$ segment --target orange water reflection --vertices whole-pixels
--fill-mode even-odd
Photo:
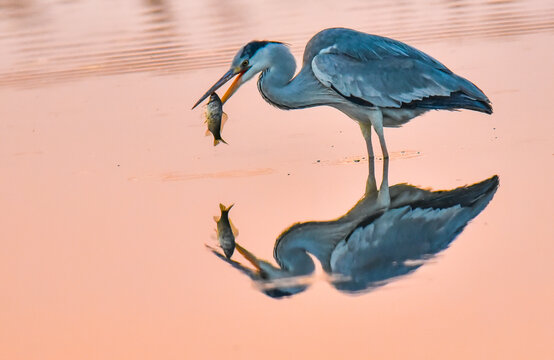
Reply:
[[[553,93],[552,2],[384,2],[367,7],[356,2],[294,3],[251,3],[157,2],[76,2],[0,1],[0,43],[4,52],[0,60],[0,287],[0,359],[105,359],[324,358],[547,359],[552,358],[554,285],[551,278],[554,269],[552,133],[549,102]],[[387,129],[387,145],[392,153],[408,152],[419,156],[391,159],[390,184],[404,182],[436,189],[450,189],[498,174],[502,183],[494,199],[441,256],[412,275],[365,296],[346,297],[321,281],[296,297],[278,303],[254,290],[249,280],[214,257],[203,245],[212,238],[217,204],[237,202],[232,219],[241,226],[240,240],[251,252],[270,259],[272,243],[283,228],[295,222],[331,218],[344,214],[358,199],[366,177],[365,146],[356,124],[335,110],[323,108],[286,112],[271,108],[261,99],[254,84],[244,86],[225,107],[230,119],[224,131],[230,146],[213,148],[198,112],[188,111],[201,92],[219,76],[237,47],[254,37],[290,41],[297,56],[313,32],[325,27],[342,25],[408,40],[480,86],[494,103],[493,116],[469,112],[430,112],[400,129]]]

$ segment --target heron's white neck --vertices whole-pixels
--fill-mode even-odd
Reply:
[[[301,108],[315,105],[308,102],[305,93],[305,83],[300,76],[293,78],[296,68],[296,63],[294,58],[287,47],[281,44],[275,44],[270,47],[267,52],[267,68],[262,72],[258,81],[258,87],[263,98],[271,104],[284,109],[292,109]]]
[[[315,269],[315,265],[312,259],[304,249],[297,248],[295,249],[287,249],[286,254],[281,254],[284,255],[280,258],[281,262],[281,270],[285,272],[289,276],[298,276],[309,275],[313,273]]]
[[[279,236],[274,248],[274,257],[280,264],[284,268],[295,273],[295,275],[301,275],[297,272],[308,269],[308,264],[313,267],[313,260],[308,254],[314,255],[321,264],[324,271],[329,272],[330,268],[329,262],[331,254],[337,243],[345,237],[350,230],[350,226],[347,222],[333,220],[335,221],[310,222],[297,224],[292,226]]]

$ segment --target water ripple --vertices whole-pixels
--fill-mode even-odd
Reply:
[[[294,54],[300,56],[309,37],[322,28],[341,25],[394,38],[414,44],[479,38],[492,41],[496,38],[538,33],[552,33],[554,29],[554,3],[545,1],[461,1],[382,2],[369,5],[353,1],[314,3],[231,1],[223,3],[213,2],[187,4],[175,1],[151,0],[116,7],[107,1],[56,2],[46,1],[41,3],[11,0],[0,0],[0,47],[6,50],[0,62],[0,87],[31,87],[90,77],[142,72],[157,74],[179,73],[204,68],[225,66],[238,48],[253,37],[277,39],[290,43]],[[311,14],[309,19],[304,18],[307,13]],[[70,11],[71,17],[64,16]]]

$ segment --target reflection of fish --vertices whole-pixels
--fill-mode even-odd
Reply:
[[[227,115],[223,111],[223,105],[218,95],[215,92],[211,94],[210,99],[207,105],[205,114],[206,120],[208,127],[208,131],[211,132],[214,137],[214,146],[218,145],[220,141],[227,144],[221,137],[221,131],[223,123],[226,121]]]
[[[227,258],[231,258],[235,248],[235,232],[234,232],[228,215],[229,211],[233,206],[226,207],[222,204],[220,204],[221,215],[219,219],[217,219],[217,230],[218,238],[220,245],[224,252]]]

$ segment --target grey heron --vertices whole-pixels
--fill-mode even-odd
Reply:
[[[398,277],[411,273],[435,255],[448,247],[453,240],[461,233],[470,220],[483,211],[495,194],[499,181],[495,176],[472,185],[444,191],[431,191],[400,183],[389,188],[387,178],[388,162],[385,158],[383,166],[383,182],[377,191],[372,161],[364,195],[345,215],[330,221],[312,221],[295,224],[284,231],[275,241],[273,255],[278,267],[259,258],[237,243],[237,250],[254,266],[255,271],[235,260],[228,259],[216,249],[211,249],[214,254],[254,280],[260,290],[272,297],[290,296],[305,290],[311,283],[305,280],[315,271],[315,265],[310,254],[318,260],[333,286],[341,292],[356,293],[370,290],[383,285]]]
[[[232,61],[230,69],[203,95],[193,108],[231,79],[237,76],[222,98],[224,104],[239,87],[259,73],[258,88],[263,98],[272,105],[282,109],[299,109],[323,105],[334,107],[359,123],[370,157],[374,156],[371,140],[371,128],[373,127],[379,139],[383,156],[388,159],[383,127],[400,127],[411,119],[432,109],[458,110],[467,109],[492,114],[492,106],[487,96],[473,83],[455,74],[444,65],[430,56],[402,42],[345,28],[331,28],[319,32],[307,43],[303,58],[303,67],[295,77],[296,63],[292,54],[284,43],[273,41],[252,41],[240,49]]]

